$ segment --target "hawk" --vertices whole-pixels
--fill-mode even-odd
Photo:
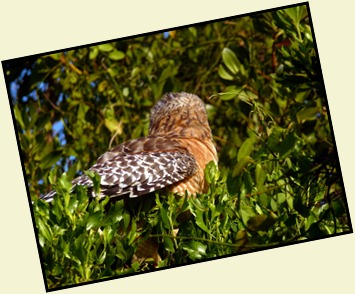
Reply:
[[[148,136],[122,143],[100,156],[97,161],[89,170],[100,175],[100,195],[92,196],[104,197],[108,196],[112,198],[123,197],[136,198],[164,188],[181,195],[185,195],[185,190],[190,195],[205,192],[208,187],[204,177],[204,169],[211,160],[217,165],[217,153],[212,139],[212,135],[207,116],[205,104],[197,95],[183,92],[180,93],[167,93],[159,100],[151,110],[149,132]],[[86,175],[81,175],[72,181],[73,186],[82,185],[92,188],[92,180]],[[52,191],[40,197],[49,202],[53,200],[56,191]]]

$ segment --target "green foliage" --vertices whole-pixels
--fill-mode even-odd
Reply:
[[[209,193],[195,198],[177,197],[171,193],[164,195],[156,194],[156,205],[148,210],[138,209],[135,214],[129,213],[124,206],[123,201],[109,202],[108,198],[102,201],[96,199],[90,200],[85,187],[79,187],[69,194],[71,188],[65,174],[60,178],[56,188],[57,194],[53,203],[49,204],[38,199],[34,201],[33,206],[42,258],[44,265],[48,286],[52,288],[115,276],[123,275],[176,264],[181,264],[206,258],[215,257],[240,251],[240,246],[236,238],[239,221],[234,210],[238,198],[229,198],[226,186],[227,173],[220,173],[212,162],[207,168],[206,175],[207,179],[211,184]],[[134,261],[134,256],[140,243],[150,237],[157,237],[160,245],[159,252],[162,259],[156,266],[152,260]],[[175,228],[179,228],[178,234],[173,233]]]
[[[309,240],[352,231],[334,141],[331,131],[324,87],[306,7],[302,5],[292,8],[196,26],[169,32],[167,37],[158,34],[52,54],[32,59],[20,66],[8,66],[7,79],[18,86],[17,95],[12,97],[23,162],[31,196],[41,254],[48,285],[51,288],[190,262],[304,240]],[[152,205],[143,205],[133,213],[122,202],[90,200],[86,190],[81,187],[72,192],[70,182],[80,170],[87,170],[103,152],[115,145],[147,134],[149,110],[164,92],[183,91],[195,93],[205,99],[211,127],[219,154],[219,169],[210,163],[206,170],[206,179],[210,184],[209,191],[195,198],[177,197],[162,191],[152,196]],[[158,239],[161,260],[157,265],[151,260],[137,261],[134,257],[140,243],[152,236]],[[56,188],[57,196],[53,204],[43,203],[37,196]],[[63,130],[55,131],[59,121],[64,126]],[[98,179],[91,175],[97,184]]]

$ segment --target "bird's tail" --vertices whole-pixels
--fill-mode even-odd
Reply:
[[[48,202],[54,201],[53,200],[56,193],[57,192],[53,190],[53,191],[50,192],[44,195],[41,195],[40,198],[45,201]]]

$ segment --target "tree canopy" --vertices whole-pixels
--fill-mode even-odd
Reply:
[[[62,51],[5,62],[4,67],[27,185],[31,200],[41,258],[48,288],[56,288],[89,281],[136,273],[158,268],[204,260],[351,232],[351,226],[323,81],[309,14],[306,4],[285,9],[238,17]],[[70,180],[89,168],[107,149],[128,140],[147,135],[150,109],[165,92],[191,92],[201,97],[206,103],[210,124],[219,155],[219,166],[209,165],[206,170],[206,178],[210,185],[209,191],[194,198],[177,198],[170,194],[155,193],[153,206],[132,215],[121,201],[116,202],[91,200],[83,187],[70,194]],[[162,259],[157,266],[148,261],[139,262],[132,259],[139,243],[150,236],[155,236],[162,241],[159,249]],[[56,188],[58,196],[52,205],[44,202],[37,197]],[[193,218],[184,222],[179,222],[179,214],[189,210]],[[177,226],[179,230],[177,237],[172,232]]]

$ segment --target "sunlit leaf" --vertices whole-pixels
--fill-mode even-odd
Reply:
[[[297,119],[299,123],[303,123],[304,121],[311,120],[315,120],[317,117],[317,113],[318,115],[319,111],[318,107],[306,107],[297,113]]]
[[[251,138],[246,139],[240,147],[238,152],[237,159],[239,161],[240,161],[244,158],[250,155],[254,149],[255,137],[251,137]]]
[[[113,50],[114,50],[114,49],[113,45],[108,43],[109,44],[104,44],[98,45],[98,49],[103,52],[109,52]]]
[[[111,59],[116,61],[119,60],[123,59],[125,57],[125,53],[121,51],[114,49],[114,51],[110,52],[108,56]]]
[[[40,219],[38,221],[38,226],[40,233],[48,242],[52,242],[52,233],[50,227]]]
[[[206,255],[206,252],[207,246],[202,244],[202,243],[195,241],[191,241],[189,242],[185,242],[182,244],[182,248],[186,251],[188,252],[189,256],[192,260],[196,260],[200,259]]]
[[[99,48],[97,47],[92,47],[91,49],[90,47],[89,59],[92,60],[96,58],[99,52]]]
[[[234,52],[228,48],[224,48],[222,51],[222,59],[224,63],[230,72],[234,75],[238,73],[239,71],[240,62]]]
[[[102,215],[102,212],[98,211],[91,215],[90,216],[87,222],[86,226],[86,230],[89,230],[93,228],[96,228],[100,223]]]
[[[220,65],[218,71],[219,76],[223,79],[227,80],[231,80],[230,81],[234,79],[233,75],[229,74],[222,65]]]
[[[208,227],[206,226],[203,215],[203,212],[199,210],[197,210],[196,213],[196,224],[203,230],[207,233],[210,233],[210,231]]]

